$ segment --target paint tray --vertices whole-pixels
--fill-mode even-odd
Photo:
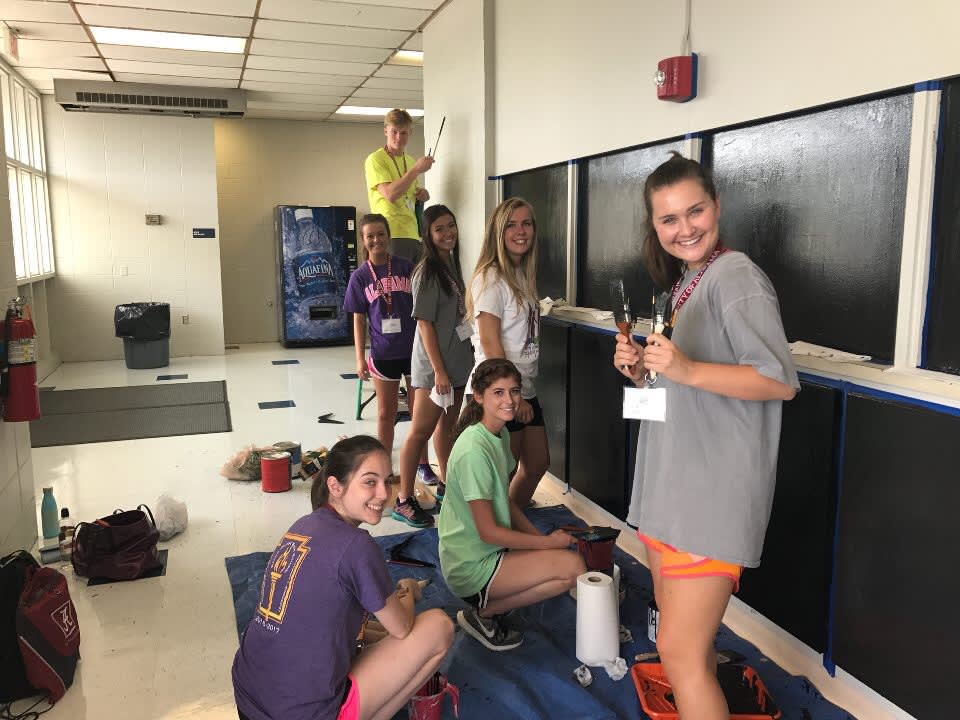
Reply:
[[[742,664],[724,664],[718,666],[717,676],[729,707],[731,720],[778,720],[782,714],[754,669]],[[672,689],[667,680],[661,663],[637,663],[632,666],[631,675],[635,684],[643,711],[653,720],[679,720],[679,714],[674,703]]]

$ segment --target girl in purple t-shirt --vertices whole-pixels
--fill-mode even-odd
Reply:
[[[246,629],[232,667],[235,696],[241,720],[360,720],[393,716],[434,673],[452,644],[454,626],[443,610],[433,609],[415,616],[414,604],[420,595],[420,584],[406,577],[394,587],[380,549],[366,531],[359,528],[360,523],[379,524],[391,465],[382,444],[367,435],[339,441],[327,455],[324,473],[314,481],[311,493],[314,511],[296,522],[283,536],[267,564],[255,616]],[[367,616],[375,616],[387,633],[384,638],[358,652],[357,638]]]
[[[373,380],[378,406],[377,431],[379,440],[392,454],[400,380],[405,379],[412,412],[411,361],[416,322],[412,314],[413,304],[411,277],[414,267],[412,262],[406,258],[390,254],[390,231],[386,219],[380,214],[369,214],[362,217],[359,224],[360,236],[368,258],[350,276],[343,309],[354,314],[354,341],[358,375],[365,380]],[[401,481],[393,516],[417,528],[433,526],[433,517],[422,510],[414,493],[414,480],[411,476],[408,483]],[[370,331],[370,356],[365,356],[366,327]],[[429,467],[426,446],[418,462]]]

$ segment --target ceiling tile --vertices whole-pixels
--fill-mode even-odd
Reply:
[[[330,114],[330,112],[298,112],[287,110],[275,110],[260,108],[256,108],[248,111],[245,115],[246,119],[265,119],[296,120],[320,122],[324,121]]]
[[[383,124],[383,118],[379,116],[353,115],[341,115],[331,115],[328,120],[333,122],[344,123],[375,124]]]
[[[36,59],[23,62],[17,66],[18,68],[29,67],[56,69],[64,69],[84,71],[106,71],[104,64],[99,57],[88,58],[84,57],[71,57],[51,58]]]
[[[186,65],[232,67],[242,67],[243,56],[239,54],[206,52],[116,45],[99,45],[100,49],[106,58],[120,59],[164,63],[174,63]]]
[[[18,43],[18,49],[20,60],[28,63],[33,60],[49,58],[88,57],[97,57],[98,55],[92,43],[88,42],[62,42],[46,40],[26,39],[20,39]]]
[[[422,80],[422,68],[418,67],[395,65],[385,65],[375,73],[375,77],[388,78],[413,79]]]
[[[111,4],[146,9],[150,9],[166,11],[176,11],[247,17],[253,17],[256,5],[256,0],[104,0],[104,2],[93,4]]]
[[[270,57],[266,56],[249,56],[247,63],[247,68],[262,70],[276,70],[290,72],[304,72],[322,74],[361,76],[368,76],[378,68],[378,64],[341,62],[295,58]]]
[[[69,4],[65,2],[48,2],[44,0],[4,0],[0,5],[0,18],[9,23],[13,21],[51,22],[58,23],[77,23],[77,18]]]
[[[356,89],[356,85],[330,85],[286,83],[251,80],[245,75],[241,87],[249,90],[288,95],[287,94],[313,96],[332,96],[345,97],[350,94]]]
[[[412,100],[408,98],[378,97],[370,97],[364,96],[360,97],[353,95],[346,99],[345,104],[358,106],[377,107],[402,108],[406,109],[413,108],[423,109],[423,104],[422,100]]]
[[[11,21],[7,22],[20,32],[20,41],[24,42],[31,39],[62,41],[89,42],[89,37],[74,16],[74,24],[34,22]]]
[[[377,98],[388,97],[400,99],[404,99],[408,101],[417,101],[422,102],[422,92],[415,90],[390,90],[383,88],[373,88],[361,87],[352,94],[356,97],[364,97]]]
[[[201,78],[150,74],[128,73],[115,73],[116,81],[149,84],[176,85],[183,85],[205,87],[232,88],[236,87],[236,80],[212,78]]]
[[[319,113],[329,113],[334,111],[339,105],[338,103],[294,104],[270,103],[265,103],[258,101],[252,101],[248,99],[247,105],[248,109],[264,109],[282,111],[308,112]]]
[[[364,82],[363,87],[368,88],[384,88],[390,90],[413,90],[422,92],[423,84],[422,80],[416,79],[388,78],[374,76],[368,79]]]
[[[309,95],[300,93],[270,92],[251,90],[247,90],[248,101],[257,102],[261,104],[267,103],[297,105],[301,104],[310,105],[337,105],[346,97],[346,93],[342,94]]]
[[[159,11],[99,5],[79,4],[77,7],[84,21],[89,25],[128,28],[149,29],[148,30],[220,35],[225,36],[248,36],[253,21],[249,18]]]
[[[204,78],[215,78],[239,80],[240,74],[240,68],[234,68],[209,66],[184,65],[169,63],[155,63],[116,59],[108,60],[109,68],[116,73],[127,73],[150,74]]]
[[[398,30],[386,30],[344,27],[260,19],[257,23],[253,35],[258,38],[283,40],[387,48],[396,48],[409,36],[409,32]]]
[[[404,8],[368,5],[343,2],[330,2],[326,0],[263,0],[259,12],[259,17],[269,19],[360,27],[415,30],[431,15],[430,11]]]
[[[261,39],[253,39],[250,50],[251,55],[311,59],[374,63],[379,64],[385,62],[392,53],[390,49],[367,47],[301,42],[290,42]]]
[[[326,74],[316,74],[297,72],[284,72],[256,69],[247,69],[244,73],[244,80],[273,81],[291,83],[322,85],[347,85],[351,84],[355,87],[359,86],[366,78],[362,76],[332,75]]]
[[[423,32],[418,32],[409,40],[403,44],[402,49],[417,51],[423,51]]]
[[[379,6],[388,5],[394,7],[398,7],[429,10],[434,10],[440,7],[445,0],[348,0],[351,4],[368,5],[375,5]]]
[[[24,68],[19,71],[34,88],[43,93],[53,93],[53,78],[79,79],[111,82],[109,74],[66,70],[57,70],[37,68]]]

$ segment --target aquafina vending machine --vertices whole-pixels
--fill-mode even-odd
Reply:
[[[280,297],[281,340],[285,347],[336,344],[352,343],[352,315],[343,311],[343,300],[350,275],[357,265],[356,208],[343,206],[313,207],[289,205],[275,207],[275,226],[278,242],[278,262]]]

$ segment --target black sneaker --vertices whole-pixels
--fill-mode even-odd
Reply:
[[[433,517],[425,512],[421,507],[415,496],[411,496],[402,502],[398,499],[392,514],[392,518],[404,522],[413,527],[418,528],[425,528],[433,525],[434,521]]]
[[[463,630],[487,648],[493,651],[504,651],[516,648],[523,642],[523,634],[515,630],[509,629],[500,621],[499,617],[487,618],[481,618],[475,609],[471,608],[457,612],[457,622]]]

